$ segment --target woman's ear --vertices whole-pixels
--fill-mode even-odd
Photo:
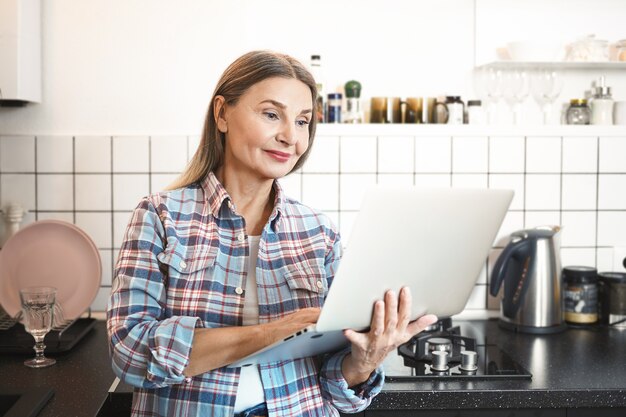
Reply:
[[[214,97],[213,106],[215,120],[218,130],[222,133],[227,133],[227,122],[225,116],[226,105],[224,97],[220,95]]]

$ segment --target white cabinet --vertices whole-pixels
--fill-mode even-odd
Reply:
[[[41,103],[41,5],[40,0],[0,0],[0,105],[18,105],[30,102]]]

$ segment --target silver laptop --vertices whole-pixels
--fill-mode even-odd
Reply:
[[[342,348],[349,343],[343,336],[343,329],[363,330],[370,326],[374,301],[382,299],[386,290],[393,289],[397,294],[404,285],[410,287],[412,295],[412,320],[430,312],[442,318],[462,312],[472,291],[513,197],[512,190],[399,187],[374,186],[367,191],[351,233],[349,242],[326,299],[317,323],[229,365],[235,367],[312,356]]]

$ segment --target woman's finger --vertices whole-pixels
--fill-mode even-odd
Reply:
[[[412,297],[410,289],[407,287],[403,287],[400,292],[399,302],[398,317],[398,327],[403,330],[407,327],[410,321],[411,312],[412,304]]]
[[[423,316],[412,322],[407,326],[407,333],[414,335],[422,331],[427,327],[433,324],[438,320],[437,316],[432,314],[428,314]]]
[[[385,295],[385,330],[395,330],[397,325],[398,315],[398,299],[396,293],[392,290],[388,290]]]
[[[374,310],[371,323],[371,327],[370,332],[374,334],[375,336],[379,336],[383,334],[385,327],[385,318],[386,302],[379,300],[374,303]]]

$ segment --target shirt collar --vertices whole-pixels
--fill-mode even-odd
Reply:
[[[236,213],[235,208],[227,191],[217,178],[213,172],[209,172],[209,174],[202,180],[201,185],[206,194],[209,205],[209,209],[212,215],[216,218],[221,218],[220,213],[225,204],[228,208],[228,211],[232,214]],[[274,206],[269,218],[269,222],[272,226],[276,233],[279,228],[280,219],[285,210],[285,197],[284,192],[278,181],[274,179],[273,187],[275,195]]]

